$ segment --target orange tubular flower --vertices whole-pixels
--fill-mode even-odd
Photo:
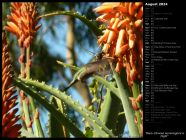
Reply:
[[[134,81],[139,80],[137,81],[142,81],[143,79],[143,24],[143,3],[141,2],[103,2],[102,5],[94,9],[95,13],[102,14],[97,19],[98,21],[105,22],[106,25],[107,23],[107,27],[103,35],[99,37],[98,42],[99,46],[103,46],[102,51],[112,57],[116,57],[117,59],[116,69],[115,70],[119,73],[122,68],[123,67],[127,68],[126,69],[128,85],[132,86]]]
[[[16,35],[18,39],[19,48],[20,47],[29,47],[29,45],[31,42],[35,34],[41,26],[42,25],[37,25],[39,19],[36,20],[37,13],[36,9],[36,5],[34,3],[30,2],[12,2],[11,5],[11,15],[8,15],[7,18],[9,22],[7,22],[7,26],[5,26],[5,30],[6,30]]]
[[[20,134],[19,130],[21,129],[21,125],[15,123],[19,120],[19,116],[14,115],[17,113],[18,109],[17,108],[13,108],[18,104],[16,103],[17,97],[18,96],[13,96],[16,91],[15,92],[15,88],[12,84],[12,80],[11,67],[10,60],[8,52],[8,47],[5,35],[3,32],[2,37],[2,137],[17,138]]]

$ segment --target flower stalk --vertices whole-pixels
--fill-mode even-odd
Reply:
[[[135,114],[138,128],[140,135],[143,136],[143,119],[142,121],[143,117],[142,119],[143,115],[141,113],[143,109],[140,103],[142,99],[139,88],[139,86],[135,81],[132,87],[133,96],[132,101],[133,103],[134,101],[134,105],[135,104],[137,108],[136,109],[132,108],[135,110]]]
[[[31,57],[30,52],[30,46],[36,32],[37,32],[41,25],[37,25],[39,19],[35,19],[38,14],[36,7],[36,4],[31,2],[25,2],[17,3],[19,2],[14,2],[12,3],[11,4],[11,15],[8,15],[7,17],[9,21],[7,22],[7,26],[4,27],[6,30],[16,35],[18,39],[18,42],[20,50],[20,55],[19,59],[20,67],[20,73],[22,78],[30,78]],[[24,116],[27,129],[30,133],[33,133],[32,128],[32,123],[29,111],[29,107],[31,103],[31,108],[33,113],[33,117],[37,112],[35,108],[34,101],[31,97],[27,97],[27,96],[24,92],[20,90],[20,94],[21,100],[23,107],[23,113],[22,115]],[[39,136],[43,137],[44,135],[42,128],[41,130],[41,125],[39,121],[39,119],[34,119],[34,121],[37,126],[35,131],[38,135]]]
[[[114,71],[114,67],[112,66],[113,73],[117,84],[120,98],[122,102],[123,107],[125,114],[126,120],[128,125],[130,136],[135,138],[136,137],[140,137],[137,126],[136,125],[134,121],[135,119],[134,111],[131,104],[129,100],[129,89],[125,76],[124,78],[124,74],[121,76],[123,76],[123,80],[122,82],[121,78],[118,73]]]
[[[17,95],[15,95],[16,89],[15,91],[15,87],[12,82],[13,72],[12,74],[10,60],[8,50],[8,45],[6,40],[6,36],[4,32],[3,31],[2,38],[2,137],[15,138],[19,137],[20,135],[20,130],[22,126],[20,124],[16,124],[20,117],[16,115],[16,114],[18,110],[19,109],[14,107],[17,106],[16,100],[17,102]]]

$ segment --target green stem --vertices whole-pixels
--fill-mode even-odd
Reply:
[[[123,81],[121,81],[121,78],[119,74],[115,72],[113,66],[111,65],[114,76],[117,84],[120,98],[122,102],[123,107],[125,114],[126,120],[128,125],[129,131],[131,137],[140,137],[138,129],[134,121],[135,118],[133,109],[131,104],[129,100],[129,89],[126,79],[126,73],[122,74]]]
[[[61,15],[67,15],[72,16],[76,18],[77,18],[83,22],[93,31],[96,36],[102,35],[102,31],[91,21],[86,18],[86,16],[79,15],[77,12],[67,11],[57,11],[55,12],[54,12],[42,15],[38,17],[38,19],[40,18],[52,16]]]
[[[26,101],[26,99],[29,100],[28,99],[26,96],[24,100],[23,98],[23,108],[25,117],[25,121],[27,128],[28,132],[33,133],[32,128],[30,125],[31,123],[30,117],[29,114],[30,116],[29,112],[29,108],[28,101]]]
[[[22,79],[23,77],[24,79],[24,71],[25,69],[24,62],[20,62],[20,68],[21,66],[20,70]],[[20,55],[24,56],[25,54],[25,48],[20,48]]]
[[[140,93],[139,87],[137,83],[135,82],[134,82],[132,87],[133,97],[136,99]],[[135,114],[137,118],[137,122],[139,133],[141,132],[140,124],[141,126],[142,124],[141,116],[139,110],[137,110],[136,109]],[[142,108],[139,102],[137,102],[137,107],[138,105],[139,109],[143,109]]]
[[[31,122],[30,117],[28,104],[26,102],[25,98],[27,98],[25,94],[26,93],[23,93],[25,97],[23,99],[22,97],[20,98],[22,101],[23,109],[22,109],[24,114],[22,114],[25,118],[25,123],[28,131],[33,134],[32,128],[30,127],[28,127]],[[24,78],[25,72],[24,60],[23,59],[21,63],[20,61],[20,67],[21,77]],[[20,55],[24,57],[25,55],[25,48],[20,48]],[[21,90],[20,91],[21,93]]]
[[[135,99],[139,96],[140,92],[139,85],[135,82],[134,81],[132,88],[133,96]],[[142,107],[140,103],[138,101],[137,104],[140,109],[142,109]]]
[[[59,60],[55,61],[60,65],[62,65],[62,66],[71,68],[72,70],[76,70],[76,71],[80,70],[80,68],[72,65],[70,64],[65,63],[61,61],[57,61]]]
[[[27,46],[26,51],[26,78],[29,79],[30,77],[30,65],[31,67],[30,62],[31,64],[30,60],[31,62],[30,57],[30,46]],[[44,132],[43,132],[39,118],[38,119],[34,118],[34,122],[36,126],[35,125],[35,129],[34,129],[36,134],[38,134],[38,136],[43,137],[44,137]],[[30,97],[30,101],[31,107],[33,113],[33,117],[36,112],[36,107],[34,101],[32,97]]]
[[[22,62],[20,62],[20,75],[23,79],[24,77],[24,63]],[[21,103],[20,108],[20,112],[21,116],[24,116],[23,101],[21,97],[20,98],[20,105]],[[22,126],[25,130],[27,127],[26,128],[26,123],[22,118],[22,124],[23,124]],[[24,48],[20,48],[20,55],[24,55]],[[22,90],[19,90],[19,94],[21,91]]]
[[[20,101],[20,116],[23,116],[24,115],[23,104],[23,99],[22,101],[21,97],[19,97]],[[21,118],[22,122],[22,128],[26,129],[27,128],[26,125],[25,121],[22,119]]]
[[[37,133],[38,136],[43,137],[44,137],[44,133],[42,128],[41,123],[39,119],[40,118],[35,118],[34,116],[35,129],[38,130]],[[35,114],[36,112],[36,107],[34,101],[32,97],[30,97],[30,99],[31,107],[34,112]]]
[[[26,78],[28,78],[29,80],[30,76],[30,47],[29,45],[26,49]]]

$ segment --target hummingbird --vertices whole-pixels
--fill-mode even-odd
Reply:
[[[103,52],[100,53],[96,55],[96,59],[92,62],[85,65],[78,70],[74,75],[73,79],[69,84],[67,87],[62,90],[63,92],[67,90],[74,84],[79,81],[83,81],[83,82],[94,74],[98,75],[103,76],[110,73],[110,62],[113,62],[114,58],[110,57],[104,56]]]

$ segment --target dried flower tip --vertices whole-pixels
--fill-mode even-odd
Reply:
[[[22,91],[21,89],[19,94],[22,100],[24,100],[26,96],[25,95],[23,89]]]
[[[139,108],[137,105],[136,99],[132,98],[134,97],[129,97],[130,101],[131,99],[133,109],[136,110],[140,109]]]
[[[120,73],[120,72],[122,68],[122,63],[123,59],[124,58],[120,57],[119,56],[118,61],[116,65],[115,71],[119,73]]]
[[[134,120],[135,124],[137,125],[138,124],[137,117],[135,115]]]
[[[29,103],[29,98],[27,97],[25,97],[25,101],[28,106],[30,102]]]
[[[18,62],[21,63],[25,63],[25,58],[24,54],[21,54],[18,59]]]
[[[39,112],[37,108],[36,108],[34,116],[35,119],[39,119]]]
[[[27,126],[27,128],[32,128],[33,121],[31,120]]]
[[[142,99],[143,95],[141,94],[139,94],[136,100],[138,102],[140,102]]]
[[[25,116],[24,113],[21,117],[22,120],[25,121]]]
[[[32,61],[30,59],[29,61],[29,67],[33,66],[32,65]]]
[[[130,76],[132,81],[135,81],[137,76],[137,70],[136,69],[132,69],[130,72]]]
[[[116,65],[115,71],[118,73],[120,73],[120,72],[122,68],[122,64],[118,62]]]

